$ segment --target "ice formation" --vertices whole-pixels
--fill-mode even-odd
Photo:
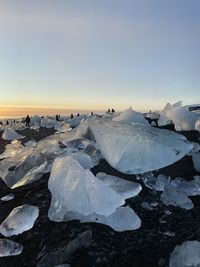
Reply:
[[[10,128],[6,128],[3,133],[2,135],[2,139],[7,140],[23,139],[25,137],[17,133],[14,129]]]
[[[200,195],[200,176],[195,176],[193,177],[194,179],[190,181],[183,180],[185,179],[178,177],[171,181],[171,185],[174,187],[179,189],[180,190],[181,190],[187,194],[187,196],[195,196]]]
[[[118,207],[124,204],[124,200],[122,196],[114,191],[94,176],[89,170],[85,170],[78,162],[78,161],[71,156],[65,156],[67,157],[56,158],[53,164],[48,186],[52,194],[52,202],[55,198],[55,200],[59,201],[64,208],[81,213],[81,214],[86,215],[94,213],[107,216],[113,213],[116,209]],[[77,196],[80,199],[77,202]]]
[[[163,174],[158,175],[158,177],[155,177],[152,172],[148,173],[147,173],[141,176],[141,178],[146,186],[151,189],[153,189],[157,191],[163,191],[165,186],[169,185],[170,181],[170,177]]]
[[[166,115],[168,117],[173,121],[175,125],[175,129],[178,131],[186,131],[195,130],[196,127],[198,128],[198,122],[196,122],[200,119],[200,115],[194,112],[190,111],[189,111],[187,106],[182,106],[182,101],[178,102],[173,105],[171,105],[168,103],[165,107],[163,111]]]
[[[20,244],[16,242],[6,239],[0,239],[0,257],[14,256],[17,255],[21,254],[23,250],[23,246]]]
[[[127,199],[135,196],[138,195],[142,188],[140,184],[130,181],[125,180],[118,177],[105,174],[105,173],[100,172],[95,176],[115,191],[122,195],[125,199]]]
[[[195,125],[195,130],[199,131],[200,133],[200,118],[196,120]]]
[[[116,231],[120,232],[130,230],[135,230],[141,227],[141,221],[140,219],[137,215],[131,208],[127,207],[118,207],[115,212],[108,216],[105,216],[94,213],[85,216],[79,213],[72,211],[68,211],[66,210],[64,217],[64,221],[78,220],[82,223],[87,222],[92,222],[104,224],[109,226],[115,230]]]
[[[24,147],[23,146],[21,143],[21,141],[15,140],[14,139],[11,143],[6,145],[5,150],[1,155],[0,153],[0,159],[11,157],[15,156],[18,153],[23,150]]]
[[[196,170],[196,171],[200,172],[200,152],[195,152],[197,153],[192,153],[192,158],[194,167]]]
[[[1,223],[0,228],[0,232],[3,236],[8,237],[20,234],[32,228],[34,224],[34,223],[37,218],[39,214],[39,210],[37,206],[28,205],[24,205],[20,206],[13,209],[12,211],[5,220]]]
[[[9,201],[13,199],[14,199],[14,194],[10,193],[1,198],[1,201]]]
[[[186,241],[180,245],[177,245],[173,251],[170,256],[169,267],[199,267],[200,265],[200,242],[198,241]]]
[[[33,151],[33,148],[29,147],[23,147],[23,149],[18,149],[20,150],[16,151],[16,155],[14,152],[14,156],[6,158],[0,161],[0,176],[5,182],[7,174],[8,175],[10,175],[9,172],[14,170],[18,165],[23,164],[23,163],[29,155],[31,155]]]
[[[183,208],[187,210],[191,209],[193,208],[193,204],[191,200],[190,200],[185,192],[174,187],[170,185],[167,186],[166,185],[162,194],[161,193],[161,198],[160,198],[162,202],[166,205],[172,205],[178,207]]]
[[[113,187],[109,186],[104,182],[95,177],[89,170],[85,170],[77,161],[76,159],[71,156],[66,156],[64,157],[58,158],[54,161],[48,185],[52,195],[51,205],[48,214],[49,218],[54,221],[69,221],[74,219],[78,219],[82,222],[96,222],[108,225],[117,231],[133,230],[139,228],[141,223],[140,220],[133,210],[127,207],[119,207],[125,203],[124,199],[128,196],[137,194],[139,190],[139,186],[136,187],[133,194],[133,186],[129,193],[127,189],[115,191],[114,192]],[[126,195],[125,197],[122,193]]]
[[[187,154],[193,147],[193,144],[189,143],[186,138],[182,135],[169,131],[141,125],[134,125],[116,122],[110,122],[98,119],[90,119],[81,126],[77,132],[77,137],[84,138],[84,136],[89,139],[96,141],[103,156],[111,166],[125,173],[134,173],[132,174],[142,173],[158,169],[169,165],[177,161]]]
[[[44,172],[41,172],[41,167],[39,170],[38,167],[43,166],[42,171],[44,171],[45,173],[45,167],[47,167],[47,164],[45,155],[41,153],[32,153],[29,155],[24,159],[20,162],[15,164],[12,170],[5,165],[4,167],[8,168],[2,176],[2,178],[7,185],[11,188],[14,188],[16,183],[23,179],[27,180],[29,175],[33,180],[33,176],[34,174],[34,178],[40,172],[42,177],[43,173]]]
[[[149,125],[149,124],[145,118],[144,118],[143,114],[132,110],[131,106],[130,108],[126,110],[119,115],[113,118],[112,120],[118,122],[135,123],[147,125]]]

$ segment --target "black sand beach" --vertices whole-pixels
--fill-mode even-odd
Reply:
[[[13,208],[23,204],[31,204],[37,206],[40,210],[40,214],[32,229],[17,236],[14,236],[8,239],[18,242],[23,245],[24,249],[21,255],[12,257],[0,258],[0,267],[20,267],[24,266],[31,267],[37,266],[38,262],[44,255],[62,248],[89,228],[92,232],[92,241],[88,248],[78,248],[69,256],[67,261],[72,267],[91,266],[121,266],[145,267],[168,266],[169,257],[175,246],[187,240],[196,240],[200,241],[200,197],[191,197],[195,207],[191,211],[164,205],[159,201],[160,193],[147,188],[139,181],[142,185],[143,189],[137,197],[127,200],[127,204],[135,210],[142,222],[141,228],[134,231],[116,232],[109,227],[101,224],[89,223],[81,224],[77,221],[57,223],[50,221],[47,215],[51,199],[51,195],[48,189],[48,182],[49,174],[45,174],[41,180],[25,186],[12,190],[7,187],[4,182],[0,179],[0,197],[1,197],[12,191],[15,196],[13,200],[6,202],[0,201],[0,223],[6,218]],[[191,157],[186,155],[184,158],[172,165],[155,172],[156,176],[160,173],[169,175],[173,178],[178,176],[190,181],[194,175],[200,175],[194,168]],[[137,181],[135,175],[127,175],[119,172],[111,167],[105,160],[101,160],[100,164],[91,170],[95,174],[100,171],[133,181]],[[50,129],[41,129],[38,131],[27,129],[27,130],[17,132],[26,136],[23,142],[33,139],[39,140],[55,132]],[[200,143],[200,134],[197,132],[182,132],[189,140]],[[159,202],[152,212],[141,207],[141,203],[145,201],[150,202]],[[7,143],[2,139],[0,133],[0,153],[3,152]],[[166,210],[171,211],[170,215],[166,215]],[[0,238],[4,238],[1,234]]]

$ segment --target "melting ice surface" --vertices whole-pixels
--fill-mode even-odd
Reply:
[[[118,177],[105,174],[105,173],[100,172],[95,176],[115,191],[119,193],[126,199],[133,197],[137,195],[138,195],[142,188],[140,184],[130,181],[125,180]]]
[[[185,192],[174,187],[170,185],[169,185],[164,188],[164,192],[161,195],[161,201],[166,205],[171,205],[180,207],[185,209],[188,210],[193,208],[193,205],[192,200],[190,200]]]
[[[200,172],[200,152],[195,152],[197,153],[192,153],[192,158],[194,167],[196,170],[196,171]]]
[[[130,108],[126,110],[119,115],[113,118],[113,121],[119,122],[134,123],[143,124],[149,126],[149,124],[145,118],[144,118],[143,114],[132,110],[132,108]]]
[[[108,216],[103,216],[95,213],[85,216],[79,213],[72,211],[66,211],[66,212],[64,216],[64,221],[79,220],[83,223],[86,222],[92,222],[104,224],[109,226],[115,230],[116,231],[120,232],[130,230],[135,230],[141,227],[141,221],[140,219],[134,211],[129,207],[118,207],[115,212]]]
[[[109,187],[94,176],[89,170],[85,170],[78,162],[76,159],[71,156],[65,156],[67,157],[56,158],[53,164],[48,186],[52,194],[52,198],[57,200],[62,203],[63,207],[80,213],[86,215],[96,212],[98,214],[107,216],[113,213],[116,209],[118,207],[124,204],[124,200],[120,194],[118,194]],[[80,199],[77,202],[77,197]]]
[[[6,239],[0,239],[0,257],[14,256],[17,255],[21,254],[23,250],[23,246],[20,244],[16,242]]]
[[[199,267],[200,265],[200,242],[196,241],[187,241],[183,243],[181,244],[183,245],[177,245],[171,254],[170,257],[169,267]]]
[[[106,121],[97,119],[91,119],[87,122],[83,123],[77,132],[77,137],[81,138],[85,136],[96,141],[100,149],[102,154],[111,166],[124,173],[134,173],[132,174],[142,173],[158,169],[169,165],[177,161],[187,154],[193,147],[193,144],[189,143],[186,138],[182,135],[168,131],[141,125],[132,125],[124,123]]]
[[[175,129],[178,131],[183,131],[198,130],[198,120],[200,119],[200,115],[194,112],[189,111],[187,107],[183,107],[181,101],[180,101],[176,103],[172,105],[171,105],[168,103],[163,110],[164,114],[173,121],[175,125]]]
[[[3,133],[2,135],[2,139],[6,140],[10,140],[21,139],[25,137],[17,133],[14,129],[10,128],[6,128]]]
[[[5,220],[1,223],[0,228],[0,233],[6,237],[10,237],[11,236],[20,234],[32,228],[34,224],[34,223],[37,218],[39,214],[39,208],[35,206],[29,205],[25,205],[14,208],[12,211]]]
[[[50,219],[54,221],[67,221],[77,219],[83,222],[99,222],[108,225],[117,231],[133,230],[139,228],[141,223],[140,220],[133,210],[127,207],[119,207],[125,203],[125,194],[134,195],[140,190],[139,186],[135,187],[134,184],[134,194],[133,191],[133,186],[128,193],[127,187],[123,192],[119,193],[120,189],[114,191],[113,187],[109,186],[104,182],[95,177],[89,170],[85,170],[78,162],[76,159],[71,156],[67,156],[65,157],[58,158],[54,161],[48,185],[52,195],[51,205],[48,214]],[[117,182],[120,186],[125,184]]]
[[[1,198],[1,201],[9,201],[13,199],[14,199],[14,194],[10,193]]]

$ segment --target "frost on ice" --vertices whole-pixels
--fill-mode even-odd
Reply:
[[[81,125],[81,126],[77,133],[77,137],[85,137],[96,141],[103,156],[111,166],[125,173],[134,173],[132,174],[142,173],[158,169],[169,165],[179,160],[189,152],[193,148],[193,144],[189,143],[184,136],[173,132],[142,125],[133,125],[124,123],[104,121],[105,120],[91,119]]]
[[[58,158],[54,161],[48,185],[52,195],[51,205],[48,214],[50,219],[54,221],[67,221],[77,219],[83,222],[97,222],[109,225],[110,226],[117,231],[132,230],[140,227],[140,220],[131,208],[121,207],[125,202],[125,197],[121,194],[114,190],[109,186],[94,176],[89,170],[85,170],[77,161],[76,159],[71,156],[66,156],[64,157]]]
[[[25,137],[17,133],[14,129],[10,128],[6,128],[2,135],[2,139],[6,140],[10,140],[21,139]]]
[[[0,257],[14,256],[17,255],[21,254],[23,250],[23,246],[20,244],[16,242],[6,239],[0,239]]]
[[[200,242],[196,241],[187,241],[183,243],[181,244],[183,245],[177,245],[173,251],[170,256],[169,267],[199,267],[200,265]]]
[[[5,220],[1,223],[0,228],[0,233],[6,237],[10,237],[11,236],[20,234],[32,228],[34,224],[34,223],[37,218],[39,214],[39,210],[37,206],[28,205],[24,205],[20,206],[13,209],[12,211]]]

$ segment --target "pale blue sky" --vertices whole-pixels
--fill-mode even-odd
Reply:
[[[200,103],[200,0],[78,0],[0,0],[0,106],[34,106],[62,108],[69,108],[104,109],[111,107],[122,109],[131,106],[135,109],[151,109],[162,108],[165,103],[183,100],[185,104]]]

